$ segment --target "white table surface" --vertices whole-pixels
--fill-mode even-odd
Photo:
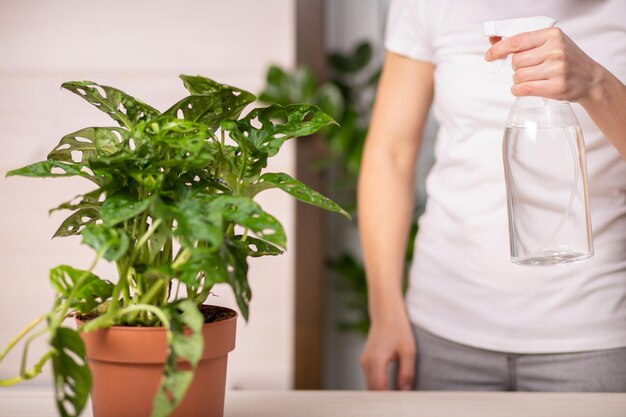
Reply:
[[[626,417],[626,394],[538,393],[473,393],[451,392],[376,392],[354,391],[229,391],[226,396],[225,417],[497,417]],[[11,388],[0,390],[0,417],[57,417],[50,390],[22,390]],[[90,417],[92,412],[89,408],[82,416]]]

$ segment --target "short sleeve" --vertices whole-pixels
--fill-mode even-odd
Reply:
[[[391,0],[388,12],[385,33],[385,50],[417,60],[430,62],[434,62],[434,53],[432,43],[432,37],[429,30],[428,18],[425,14],[424,0]]]

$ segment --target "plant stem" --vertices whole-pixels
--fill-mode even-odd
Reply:
[[[125,304],[130,302],[130,295],[127,286],[128,276],[130,269],[139,251],[143,245],[145,245],[149,238],[151,237],[162,222],[162,219],[157,219],[145,233],[141,237],[135,246],[132,252],[128,258],[128,260],[123,269],[112,295],[112,302],[110,309],[113,313],[120,308],[117,302],[121,293],[123,292]],[[141,221],[145,224],[145,219]],[[128,301],[126,298],[128,296]]]
[[[175,293],[174,300],[177,300],[179,295],[180,285],[181,284],[179,280],[177,280],[176,283],[176,288]]]
[[[27,359],[28,351],[30,344],[33,340],[47,332],[49,330],[44,328],[32,335],[25,341],[23,350],[19,375],[23,377],[26,375]]]
[[[88,322],[79,329],[79,331],[88,332],[96,330],[103,327],[109,327],[110,323],[123,316],[130,313],[145,311],[152,313],[159,319],[165,328],[169,331],[170,327],[167,317],[163,314],[162,310],[155,306],[143,304],[134,304],[123,308],[112,313],[101,316]]]
[[[237,196],[239,196],[241,192],[241,184],[243,183],[243,179],[245,174],[245,170],[247,165],[247,152],[245,146],[241,146],[242,154],[242,159],[241,157],[242,162],[240,171],[239,175],[237,179],[235,194]]]
[[[175,257],[174,261],[171,266],[174,270],[178,268],[179,266],[187,261],[191,255],[191,250],[187,248],[181,247]]]
[[[164,286],[164,280],[160,280],[150,287],[149,291],[140,298],[140,304],[145,304],[150,302]]]
[[[46,318],[46,314],[37,318],[27,326],[17,335],[11,340],[0,354],[0,363],[4,358],[20,340],[24,337],[31,331],[41,322]]]
[[[138,242],[135,248],[136,249],[138,249],[145,245],[149,238],[151,237],[162,222],[162,219],[158,219],[151,225],[149,230],[145,232]]]
[[[22,375],[12,378],[5,380],[0,380],[0,386],[5,387],[14,385],[25,380],[33,379],[34,378],[41,373],[41,370],[45,364],[52,356],[56,354],[57,350],[55,349],[50,349],[39,361],[33,368],[27,371]]]

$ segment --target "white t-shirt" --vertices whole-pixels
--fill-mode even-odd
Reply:
[[[585,262],[551,267],[533,267],[514,265],[510,260],[504,172],[502,162],[502,136],[508,112],[515,98],[510,93],[512,69],[507,65],[494,75],[494,64],[483,60],[489,43],[483,32],[483,21],[543,15],[557,19],[557,25],[585,52],[622,80],[626,80],[626,1],[622,0],[474,0],[391,0],[385,45],[388,50],[414,59],[435,63],[434,114],[440,126],[435,147],[435,164],[426,182],[428,197],[426,211],[421,218],[406,304],[411,320],[428,331],[459,343],[492,350],[525,353],[567,352],[626,347],[626,163],[578,104],[573,105],[583,131],[586,144],[591,216],[595,250],[594,258]]]

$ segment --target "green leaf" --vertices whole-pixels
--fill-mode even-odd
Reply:
[[[198,274],[202,272],[207,282],[202,286],[214,285],[212,284],[228,281],[228,273],[225,265],[217,251],[211,249],[200,247],[192,248],[192,254],[190,258],[176,270],[177,274],[180,281],[196,290],[200,283]]]
[[[270,256],[274,256],[283,254],[285,252],[283,250],[263,240],[249,236],[248,235],[244,241],[242,237],[243,236],[239,235],[232,239],[236,241],[240,241],[242,245],[246,245],[248,248],[248,256],[255,257]]]
[[[139,201],[127,194],[123,193],[119,193],[114,195],[109,196],[103,204],[100,210],[100,215],[105,224],[109,226],[113,226],[127,220],[137,216],[148,209],[153,201],[153,198],[147,198]]]
[[[172,229],[168,223],[161,223],[156,230],[148,242],[150,249],[149,253],[150,255],[149,263],[154,263],[155,258],[165,251],[166,255],[166,261],[171,261],[172,253],[171,249],[172,247]]]
[[[82,243],[86,244],[98,252],[103,252],[103,257],[110,261],[116,261],[126,254],[129,248],[130,240],[126,232],[122,229],[108,227],[106,224],[91,224],[84,229],[81,234],[83,238]]]
[[[336,123],[333,119],[316,106],[304,104],[283,106],[273,105],[263,108],[254,109],[249,114],[234,125],[222,125],[231,130],[239,143],[249,141],[253,147],[266,153],[270,157],[276,155],[285,141],[292,138],[310,135],[329,125]],[[254,126],[257,121],[262,125],[259,129]]]
[[[164,116],[171,117],[204,124],[211,129],[216,129],[222,120],[232,119],[236,119],[248,102],[242,101],[230,91],[226,90],[204,95],[192,95],[184,98],[163,113]]]
[[[286,247],[286,238],[285,233],[279,221],[267,213],[256,203],[250,197],[226,196],[219,196],[209,203],[209,210],[215,212],[223,213],[224,219],[249,229],[258,237],[281,247]]]
[[[69,307],[78,311],[84,314],[91,312],[99,305],[105,302],[111,297],[114,285],[110,282],[102,279],[89,271],[80,270],[66,265],[61,265],[50,270],[50,281],[53,288],[62,298],[68,299],[73,292],[74,294],[69,303]]]
[[[195,239],[206,242],[214,249],[221,246],[224,238],[223,223],[223,214],[219,211],[212,210],[205,200],[192,198],[188,198],[179,202],[175,205],[168,205],[160,204],[159,209],[164,216],[175,219],[178,225],[175,230],[175,234],[181,238],[186,246],[193,247]]]
[[[63,210],[93,209],[98,213],[102,203],[98,200],[104,191],[103,189],[99,188],[83,195],[78,195],[71,200],[61,204],[55,208],[49,210],[49,213],[52,213],[56,211]],[[77,199],[81,199],[77,201]]]
[[[61,327],[56,329],[50,341],[51,346],[56,349],[56,353],[52,358],[55,390],[56,394],[55,398],[58,410],[62,417],[74,417],[80,415],[86,405],[92,383],[91,375],[86,361],[84,344],[77,331],[69,328]]]
[[[316,92],[316,97],[314,101],[318,104],[322,111],[328,114],[337,121],[342,117],[345,107],[345,101],[341,92],[337,86],[331,83],[326,83],[319,88]]]
[[[171,304],[164,311],[170,322],[170,330],[168,334],[168,343],[169,351],[162,379],[153,403],[152,417],[167,417],[180,404],[193,378],[193,372],[201,356],[203,348],[203,340],[201,331],[204,320],[196,305],[188,299]],[[186,360],[191,366],[192,370],[181,370],[177,364],[178,359]],[[185,335],[185,329],[188,329],[189,333]]]
[[[304,202],[324,209],[329,211],[338,213],[350,219],[350,215],[336,203],[326,197],[285,173],[266,173],[261,176],[256,184],[249,189],[250,195],[254,195],[263,190],[273,188],[278,188],[286,192],[297,199]]]
[[[256,96],[248,91],[217,82],[208,78],[200,76],[179,75],[186,89],[193,95],[208,95],[223,92],[228,92],[237,97],[238,97],[238,102],[242,109],[248,104],[252,103],[256,100]],[[238,113],[235,117],[239,117]]]
[[[192,95],[183,99],[162,114],[169,116],[205,124],[211,129],[216,129],[222,120],[231,119],[237,119],[245,107],[257,99],[254,95],[244,90],[216,82],[208,78],[199,76],[179,75],[185,86]]]
[[[129,171],[128,176],[137,182],[138,185],[146,191],[150,193],[154,193],[161,190],[165,177],[163,173],[158,172],[154,173],[142,171],[138,172],[134,171]]]
[[[350,53],[345,54],[337,53],[330,54],[329,60],[331,68],[335,71],[346,74],[353,74],[358,72],[367,66],[371,60],[373,55],[373,50],[371,44],[368,42],[362,42]]]
[[[202,193],[223,192],[223,193],[232,194],[232,191],[222,178],[216,177],[214,176],[206,170],[192,170],[180,176],[176,187],[178,194],[181,198],[184,198]]]
[[[247,277],[248,271],[247,256],[249,249],[243,242],[233,241],[228,240],[223,255],[225,261],[229,266],[229,284],[233,290],[238,306],[245,320],[249,319],[249,306],[252,296]]]
[[[152,140],[154,144],[164,145],[171,149],[193,154],[200,152],[205,146],[208,135],[208,130],[206,126],[202,124],[190,121],[180,119],[167,115],[165,115],[158,119],[158,131],[155,132]],[[156,123],[150,128],[155,128]]]
[[[291,90],[290,86],[291,82],[290,77],[281,67],[271,65],[266,74],[266,79],[267,83],[265,88],[260,95],[259,99],[264,102],[285,105],[293,103],[294,99],[291,96]]]
[[[93,105],[102,111],[106,113],[123,127],[131,129],[141,121],[149,121],[155,119],[160,115],[159,111],[150,106],[118,89],[106,86],[102,86],[90,81],[81,81],[63,83],[62,87],[80,96]]]
[[[178,358],[186,360],[194,367],[196,366],[201,357],[203,349],[203,339],[201,333],[204,322],[204,318],[196,304],[189,300],[181,300],[170,305],[170,311],[174,310],[177,312],[172,315],[171,329],[173,338],[179,339],[172,342],[172,348],[176,353]],[[190,334],[186,335],[182,332],[186,329],[190,330]]]
[[[84,171],[82,166],[77,164],[63,162],[52,160],[47,160],[39,162],[17,169],[9,171],[6,175],[7,177],[16,175],[30,177],[39,177],[43,178],[48,177],[61,177],[80,176],[88,179],[99,185],[106,182],[107,178],[92,175],[88,172]]]
[[[55,232],[53,238],[71,236],[80,234],[83,231],[84,227],[94,223],[100,219],[99,210],[96,208],[81,208],[66,218]]]
[[[48,154],[48,159],[63,162],[84,165],[88,163],[90,159],[98,157],[100,155],[109,155],[118,151],[125,138],[127,138],[128,133],[125,129],[110,127],[112,128],[90,127],[69,134],[64,136],[54,150]]]
[[[291,97],[294,98],[293,102],[302,102],[311,104],[314,97],[317,86],[317,81],[313,72],[308,66],[300,66],[295,71],[291,79]]]

